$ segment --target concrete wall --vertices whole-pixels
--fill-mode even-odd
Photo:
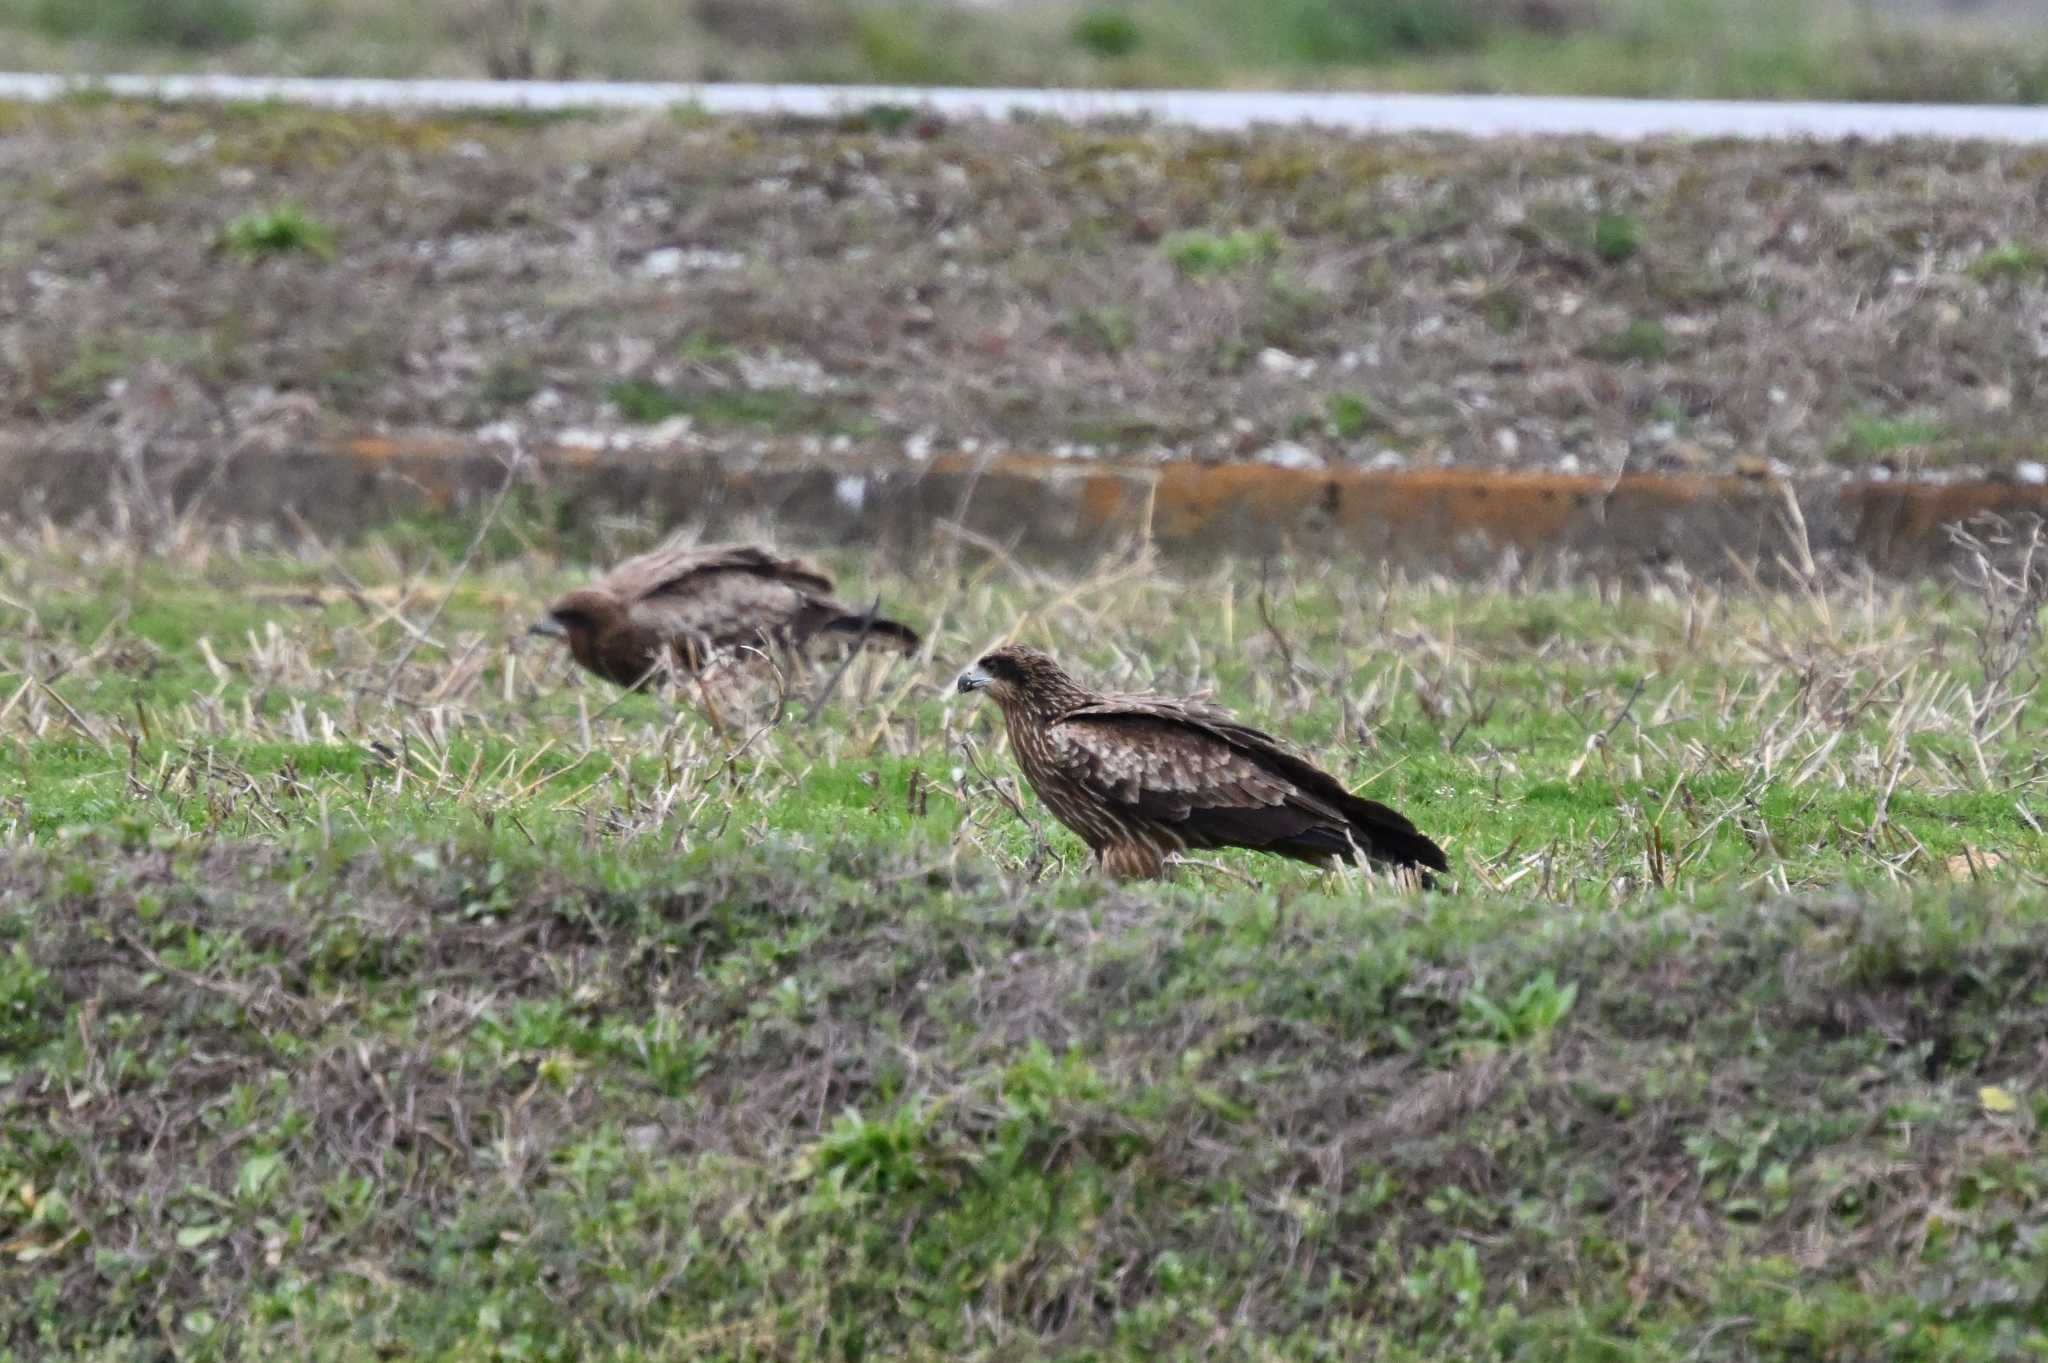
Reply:
[[[1047,458],[938,456],[923,464],[826,462],[804,458],[714,459],[693,451],[534,450],[512,475],[574,516],[625,512],[662,524],[769,524],[794,540],[918,550],[951,523],[1029,559],[1082,559],[1146,535],[1162,553],[1193,559],[1274,552],[1356,558],[1469,577],[1558,566],[1610,575],[1676,566],[1709,578],[1785,576],[1784,565],[1810,561],[1909,575],[1937,569],[1949,558],[1948,526],[1989,512],[2010,517],[2048,514],[2048,488],[2013,483],[1785,482],[1774,478],[1510,475],[1474,470],[1419,472],[1288,470],[1252,465],[1078,463]],[[106,445],[61,444],[31,436],[0,437],[0,483],[16,518],[96,521],[121,497],[150,512],[289,527],[295,515],[325,535],[346,537],[413,510],[477,507],[508,477],[508,452],[456,439],[369,439],[229,453],[159,447],[125,457]]]

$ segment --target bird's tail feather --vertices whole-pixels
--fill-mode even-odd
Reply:
[[[1444,872],[1449,870],[1448,858],[1440,846],[1420,832],[1404,815],[1384,805],[1355,796],[1347,802],[1345,813],[1362,850],[1375,859],[1399,865]]]
[[[921,644],[921,635],[910,627],[899,622],[879,616],[870,617],[858,612],[837,616],[822,627],[826,631],[841,634],[867,637],[891,643],[909,653]]]

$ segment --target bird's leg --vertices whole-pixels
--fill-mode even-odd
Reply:
[[[700,649],[685,641],[666,655],[665,661],[672,680],[680,681],[685,674],[697,695],[700,709],[716,734],[722,738],[726,736],[729,729],[704,678],[712,663],[707,650]]]
[[[699,669],[691,673],[692,680],[701,703],[700,707],[714,730],[721,737],[727,736],[728,728],[705,679],[705,670]]]
[[[1165,874],[1165,858],[1158,849],[1143,843],[1135,841],[1109,844],[1097,850],[1097,864],[1100,871],[1115,882],[1123,883],[1139,880],[1162,879]]]

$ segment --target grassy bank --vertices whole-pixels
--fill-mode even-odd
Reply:
[[[177,109],[88,102],[0,110],[0,257],[23,301],[0,316],[0,422],[286,447],[309,436],[396,428],[487,429],[536,441],[652,438],[677,449],[847,448],[892,458],[957,448],[1387,467],[1487,466],[1549,471],[1960,470],[2039,478],[2048,391],[2037,379],[2048,242],[2039,153],[1983,146],[1690,146],[1347,138],[1294,130],[1224,137],[1169,130],[937,123],[888,107],[830,124],[765,125],[681,117],[528,120],[354,115],[281,108]]]
[[[1573,94],[2031,102],[2048,97],[2048,24],[2022,3],[1952,6],[1939,0],[1802,0],[1797,5],[1748,0],[1284,0],[1252,7],[1221,0],[1105,0],[979,5],[903,0],[707,0],[687,6],[653,0],[490,0],[412,4],[389,0],[0,0],[0,33],[25,67],[72,70],[220,68],[290,74],[578,76],[618,79],[737,79],[986,85],[1300,86]]]
[[[849,596],[878,594],[931,631],[925,657],[852,669],[808,721],[830,670],[723,682],[687,708],[590,684],[518,630],[583,561],[645,542],[637,527],[570,535],[518,509],[488,527],[425,520],[333,553],[174,532],[147,554],[110,539],[16,535],[0,558],[0,838],[0,1342],[18,1357],[632,1358],[2007,1358],[2039,1351],[2048,1085],[2035,598],[1990,579],[1903,591],[1844,581],[1787,596],[1467,589],[1278,563],[1176,581],[1123,561],[1068,579],[969,553],[908,565],[840,558]],[[1196,688],[1313,747],[1353,785],[1399,805],[1451,848],[1461,892],[1430,897],[1226,855],[1166,886],[1107,891],[1015,782],[991,717],[944,692],[954,667],[1013,629],[1108,684]]]

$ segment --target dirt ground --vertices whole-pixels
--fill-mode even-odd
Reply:
[[[1298,130],[1232,137],[1157,129],[937,123],[893,109],[834,126],[655,119],[402,118],[282,109],[201,110],[86,103],[0,111],[0,422],[53,438],[97,434],[128,444],[173,437],[282,446],[316,436],[423,428],[610,448],[813,449],[823,458],[1007,449],[1088,458],[1259,460],[1286,467],[1496,467],[1548,471],[1893,470],[2039,478],[2048,337],[2048,155],[1985,146],[1644,146],[1345,138]]]

